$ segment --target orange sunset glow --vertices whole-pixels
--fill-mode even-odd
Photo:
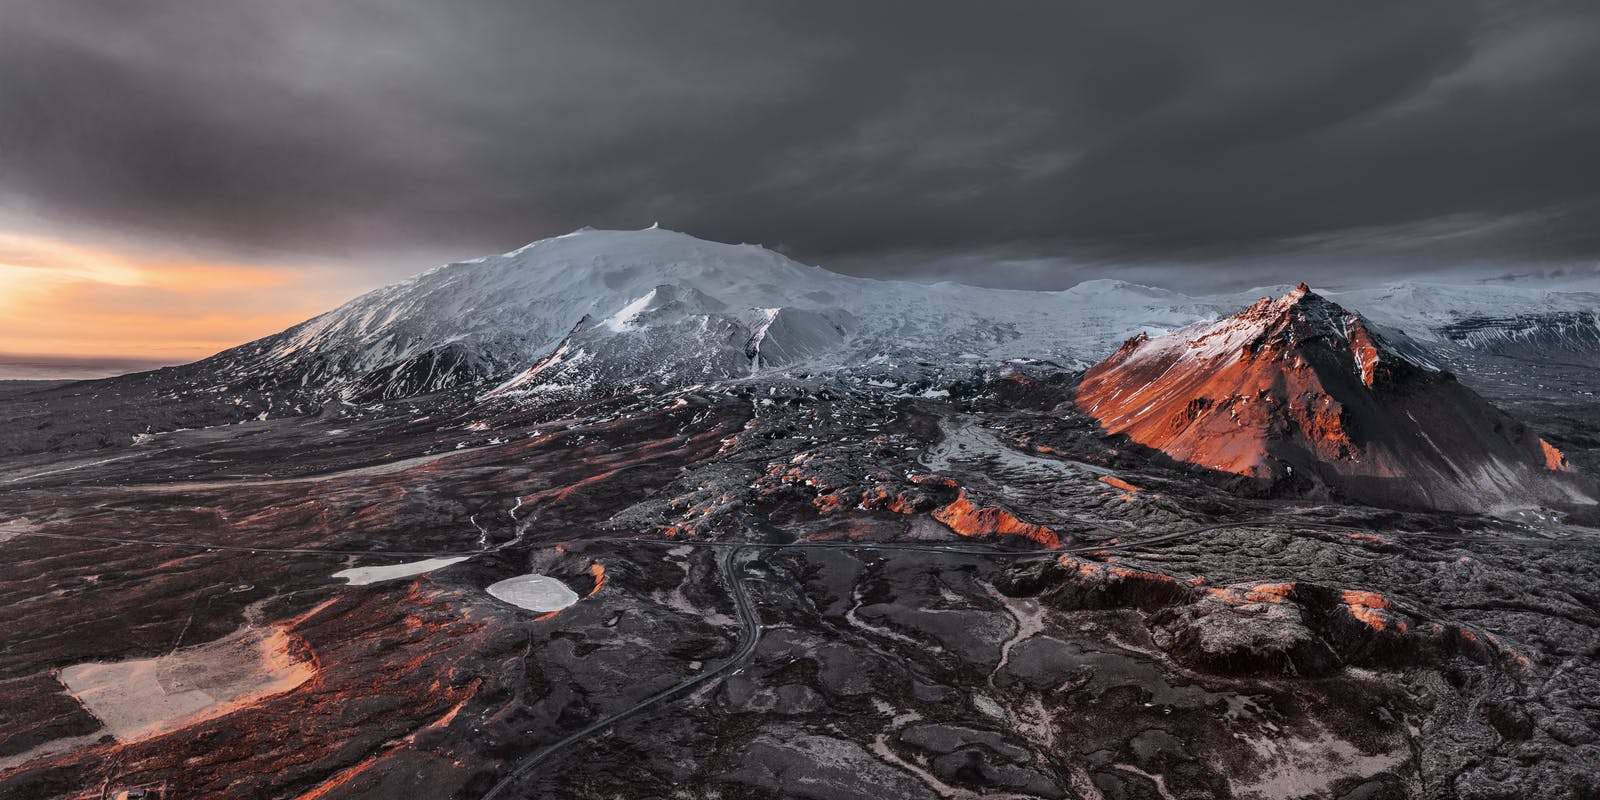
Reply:
[[[314,280],[310,272],[297,268],[138,255],[36,235],[0,232],[0,352],[58,356],[109,356],[167,360],[176,363],[190,361],[282,329],[330,308],[353,292],[330,289]]]

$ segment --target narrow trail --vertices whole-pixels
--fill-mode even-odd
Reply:
[[[224,479],[198,480],[194,479],[127,483],[49,485],[42,487],[57,491],[79,491],[102,492],[110,490],[169,494],[190,491],[232,490],[311,483],[357,478],[388,476],[440,461],[502,447],[509,442],[501,442],[441,451],[387,461],[279,477],[268,474],[235,476]],[[161,451],[141,451],[87,463],[71,463],[67,466],[3,479],[2,483],[18,483],[128,459],[158,455]]]
[[[1250,520],[1223,523],[1169,533],[1135,541],[1087,545],[1049,550],[1008,550],[979,545],[900,542],[829,541],[799,541],[788,543],[715,542],[690,540],[613,537],[594,538],[586,541],[633,545],[682,546],[718,548],[739,547],[809,549],[877,549],[978,555],[999,558],[1046,557],[1062,553],[1112,551],[1164,543],[1216,529],[1287,522],[1277,518],[1258,518]],[[359,550],[309,547],[293,548],[258,547],[202,541],[155,540],[3,528],[0,533],[8,537],[27,537],[109,544],[210,551],[270,554],[428,558],[470,557],[505,550],[505,545],[469,550],[402,551],[398,550]],[[1313,523],[1293,522],[1301,527],[1364,530],[1359,528]],[[1564,543],[1559,540],[1528,539],[1524,540],[1501,539],[1496,541],[1518,541]]]
[[[458,557],[469,557],[483,554],[490,551],[394,551],[352,550],[316,548],[283,548],[255,547],[204,542],[186,542],[166,540],[153,540],[8,529],[3,529],[0,533],[10,537],[27,537],[124,545],[137,545],[162,548],[266,554],[321,555],[342,557],[353,556],[387,556],[413,558]]]
[[[838,541],[800,541],[785,543],[716,542],[679,539],[648,539],[625,537],[599,537],[585,541],[632,545],[711,548],[836,549],[873,549],[985,556],[995,558],[1037,558],[1082,552],[1123,551],[1181,540],[1209,531],[1257,525],[1283,525],[1306,529],[1359,532],[1370,532],[1370,526],[1350,526],[1276,517],[1261,517],[1190,528],[1137,540],[1123,540],[1119,535],[1116,542],[1086,544],[1047,550],[1012,550],[974,544],[949,544],[906,542]],[[310,547],[296,548],[257,547],[201,541],[153,540],[2,528],[0,535],[191,550],[270,554],[428,558],[471,557],[509,549],[507,543],[484,549],[411,551],[393,550],[360,550]],[[1508,536],[1501,537],[1407,532],[1396,535],[1398,542],[1417,540],[1433,543],[1513,544],[1571,547],[1587,543],[1571,538]]]

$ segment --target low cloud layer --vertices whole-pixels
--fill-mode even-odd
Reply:
[[[807,261],[862,274],[1055,289],[1089,277],[1120,277],[1188,289],[1282,282],[1314,270],[1324,283],[1417,273],[1491,274],[1579,269],[1600,257],[1600,103],[1600,5],[1588,2],[1190,3],[901,2],[603,2],[332,0],[100,3],[83,0],[5,0],[0,48],[0,207],[86,242],[103,235],[192,246],[244,259],[302,256],[406,274],[421,254],[483,254],[575,228],[665,226],[716,240],[762,242]]]

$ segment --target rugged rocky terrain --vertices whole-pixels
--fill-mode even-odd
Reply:
[[[419,351],[389,334],[426,322],[360,300],[377,339],[307,337],[308,326],[187,369],[56,387],[0,386],[9,453],[0,463],[0,536],[8,578],[0,584],[0,798],[95,798],[139,788],[167,798],[980,798],[1586,798],[1600,796],[1600,533],[1583,503],[1528,505],[1512,513],[1362,504],[1333,493],[1243,491],[1236,474],[1186,463],[1102,426],[1083,399],[1072,334],[1053,359],[1038,357],[1030,327],[991,317],[989,350],[963,343],[874,350],[869,333],[889,325],[796,302],[763,314],[648,272],[542,329],[547,350],[519,355],[467,338],[426,366],[442,328],[416,333]],[[1596,450],[1592,370],[1418,337],[1430,360],[1564,449],[1580,482]],[[683,380],[631,372],[631,353],[662,353],[683,331],[719,373]],[[554,376],[582,373],[590,391],[539,391]],[[280,369],[244,367],[243,354],[272,351]],[[531,580],[540,592],[507,592],[509,579]],[[304,363],[342,365],[317,379]],[[1103,333],[1106,354],[1129,329]],[[1533,394],[1527,376],[1561,385]]]

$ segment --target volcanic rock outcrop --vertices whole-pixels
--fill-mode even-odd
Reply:
[[[1179,460],[1247,478],[1250,484],[1311,496],[1335,494],[1371,502],[1463,510],[1588,501],[1549,461],[1549,448],[1535,432],[1495,408],[1436,365],[1415,344],[1397,334],[1386,338],[1360,317],[1302,286],[1278,299],[1264,298],[1231,318],[1193,325],[1153,339],[1141,333],[1084,375],[1075,402],[1113,434],[1121,434]]]

